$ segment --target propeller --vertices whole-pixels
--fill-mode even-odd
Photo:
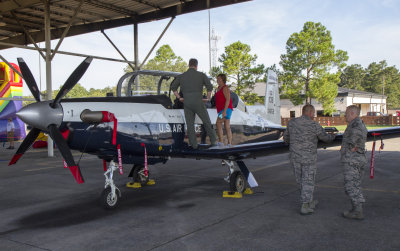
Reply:
[[[82,176],[79,166],[75,163],[74,159],[67,143],[55,124],[50,124],[48,128],[51,138],[56,142],[57,146],[67,165],[74,176],[78,183],[82,183],[84,182]]]
[[[36,139],[40,133],[41,131],[41,130],[37,128],[32,128],[20,146],[10,162],[9,165],[15,164],[18,160],[28,149]]]
[[[58,128],[61,125],[63,116],[62,109],[59,105],[60,101],[76,84],[87,70],[93,58],[88,57],[74,70],[62,87],[56,97],[53,101],[40,101],[40,94],[35,80],[28,66],[22,58],[18,58],[18,62],[23,76],[37,103],[31,104],[21,109],[17,114],[23,121],[33,127],[16,152],[9,164],[10,165],[15,164],[18,160],[28,149],[36,139],[41,131],[49,132],[50,137],[54,140],[69,169],[78,183],[83,183],[84,181],[79,167],[75,162],[70,149],[67,143]]]
[[[54,109],[59,102],[76,84],[86,71],[91,63],[93,58],[89,57],[88,57],[78,66],[66,81],[58,93],[51,106],[52,106]]]
[[[18,63],[23,76],[26,83],[32,94],[37,102],[40,102],[40,93],[35,80],[29,68],[25,62],[22,58],[17,58]]]

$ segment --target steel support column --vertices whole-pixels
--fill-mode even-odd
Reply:
[[[138,23],[135,23],[134,26],[134,53],[135,71],[139,70],[139,63],[138,46]],[[138,80],[140,79],[136,78],[135,79],[136,92],[139,88],[138,86],[139,84]]]
[[[45,39],[46,55],[45,53],[46,59],[46,100],[52,100],[52,89],[51,58],[51,42],[50,21],[51,23],[50,16],[50,0],[45,0]],[[53,141],[50,136],[49,138],[48,136],[48,154],[49,158],[54,156]]]

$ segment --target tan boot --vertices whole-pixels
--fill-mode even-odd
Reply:
[[[313,201],[309,203],[310,208],[315,209],[319,202],[318,200],[313,200]]]
[[[362,203],[352,203],[353,205],[352,210],[343,212],[343,217],[351,219],[363,220],[364,218],[362,206]]]
[[[303,203],[301,207],[300,214],[303,215],[309,215],[313,213],[314,212],[313,208],[310,207],[310,203]]]

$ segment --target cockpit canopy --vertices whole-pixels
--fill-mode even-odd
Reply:
[[[173,103],[175,99],[171,89],[171,84],[175,78],[175,77],[183,73],[175,72],[160,71],[150,70],[140,70],[138,71],[131,72],[123,75],[118,82],[117,87],[117,96],[120,97],[158,95],[164,95],[168,97]],[[241,110],[245,111],[245,105],[238,95],[231,91],[233,107]],[[182,108],[182,107],[174,105],[173,108]]]

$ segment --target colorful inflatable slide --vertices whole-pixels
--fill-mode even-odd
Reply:
[[[14,140],[18,140],[26,137],[25,129],[25,125],[20,119],[16,117],[16,112],[22,108],[22,101],[6,100],[0,100],[0,142],[7,141],[7,135],[6,131],[7,121],[10,116],[13,120],[15,129],[14,134]],[[0,62],[0,97],[7,98],[22,97],[22,78],[16,73],[4,62]],[[11,63],[12,66],[19,71],[19,67],[15,64]]]

